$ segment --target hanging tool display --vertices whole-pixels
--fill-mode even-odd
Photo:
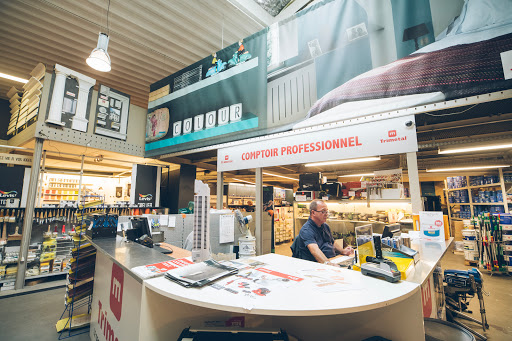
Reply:
[[[502,226],[500,223],[500,215],[492,215],[489,213],[483,213],[479,216],[471,221],[475,229],[479,233],[477,245],[480,258],[480,262],[481,268],[492,271],[508,272],[508,262],[505,261],[503,246],[503,233]]]

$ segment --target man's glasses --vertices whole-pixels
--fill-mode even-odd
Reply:
[[[328,212],[327,210],[313,210],[313,211],[321,213],[325,215],[329,213]]]

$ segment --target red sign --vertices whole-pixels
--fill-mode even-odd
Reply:
[[[396,130],[391,130],[389,131],[388,132],[388,137],[396,137],[397,135],[397,134]]]
[[[421,291],[422,296],[423,316],[426,317],[431,317],[432,309],[432,296],[430,286],[430,279],[429,279],[426,284],[427,285],[422,286]]]
[[[117,265],[118,264],[113,263],[110,290],[110,308],[112,312],[119,322],[121,318],[122,306],[123,291],[124,279],[124,272],[122,268]]]

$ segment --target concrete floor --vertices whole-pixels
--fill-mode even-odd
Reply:
[[[22,295],[0,298],[0,340],[18,341],[33,340],[43,341],[58,340],[59,336],[55,328],[55,324],[60,317],[64,308],[64,287]],[[489,297],[484,298],[488,322],[491,328],[483,334],[491,341],[512,340],[512,327],[510,310],[512,306],[512,277],[500,275],[491,276],[484,273],[484,290],[490,293]],[[453,253],[449,250],[441,262],[444,269],[469,269],[470,267],[464,265],[464,257]],[[276,245],[276,253],[291,256],[290,243]],[[474,298],[470,303],[470,308],[473,312],[472,317],[480,319],[478,299]],[[87,333],[71,337],[72,341],[83,341],[90,339]],[[475,324],[468,321],[459,320],[478,332],[482,333],[482,328]]]

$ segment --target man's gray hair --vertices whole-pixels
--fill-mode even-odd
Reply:
[[[310,203],[309,208],[310,212],[314,210],[316,211],[317,209],[318,204],[320,203],[324,203],[324,201],[322,200],[314,200]]]

